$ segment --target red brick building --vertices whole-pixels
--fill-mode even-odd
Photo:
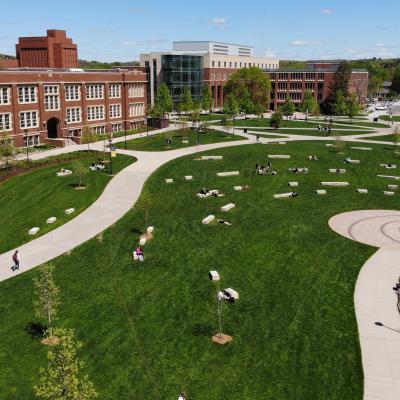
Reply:
[[[78,56],[77,45],[73,43],[72,39],[68,38],[64,30],[52,30],[47,30],[47,36],[43,37],[20,37],[19,42],[16,46],[16,54],[20,67],[41,68],[78,68]]]
[[[89,126],[92,132],[100,133],[109,133],[136,128],[143,123],[147,110],[146,85],[146,74],[135,69],[119,69],[107,71],[91,71],[60,69],[10,69],[0,71],[0,129],[12,137],[16,146],[32,146],[42,143],[51,143],[62,147],[68,139],[80,143],[83,126]]]

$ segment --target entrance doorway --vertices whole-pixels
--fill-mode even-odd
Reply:
[[[47,121],[47,126],[48,138],[58,138],[60,120],[57,118],[53,117]]]

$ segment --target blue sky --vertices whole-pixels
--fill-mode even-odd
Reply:
[[[78,45],[79,58],[106,61],[128,61],[137,59],[140,52],[170,50],[172,40],[213,40],[252,45],[257,55],[275,56],[281,59],[306,59],[327,58],[400,57],[399,26],[397,20],[400,15],[400,0],[394,0],[297,0],[255,0],[243,1],[233,0],[171,1],[153,0],[146,1],[118,0],[35,0],[16,0],[4,2],[0,16],[0,53],[15,54],[15,46],[18,36],[42,36],[47,28],[65,29]]]

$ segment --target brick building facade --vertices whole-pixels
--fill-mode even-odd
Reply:
[[[52,30],[47,30],[47,36],[43,37],[20,37],[19,42],[16,46],[16,55],[20,67],[39,68],[78,68],[78,56],[77,45],[73,43],[72,39],[68,38],[64,30]]]
[[[0,130],[11,136],[16,146],[35,145],[42,143],[51,143],[61,147],[68,138],[80,144],[83,126],[88,126],[92,132],[101,133],[109,133],[136,128],[143,123],[147,112],[146,83],[146,74],[137,70],[122,69],[107,71],[75,71],[59,69],[10,69],[0,71]]]

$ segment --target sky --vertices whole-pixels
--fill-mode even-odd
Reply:
[[[400,15],[400,0],[247,0],[204,0],[200,1],[154,0],[139,1],[127,0],[16,0],[3,2],[0,15],[0,53],[15,55],[15,44],[19,36],[44,36],[46,29],[64,29],[78,46],[79,58],[109,62],[139,60],[139,54],[151,51],[168,51],[172,49],[172,40],[212,40],[253,46],[256,55],[298,60],[343,58],[350,59],[377,57],[383,58],[400,57],[400,25],[396,20]]]

